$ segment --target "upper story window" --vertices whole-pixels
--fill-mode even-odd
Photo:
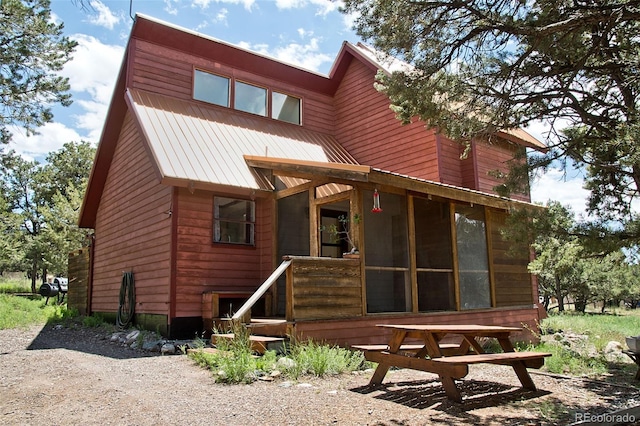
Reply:
[[[300,99],[292,96],[276,92],[272,92],[272,106],[271,117],[275,119],[288,122],[294,124],[301,124],[300,115],[300,108],[301,104]]]
[[[238,199],[223,197],[214,197],[214,242],[238,244],[251,245],[255,245],[255,202],[247,200]]]
[[[229,107],[230,101],[230,79],[228,78],[205,72],[199,70],[195,70],[194,79],[194,91],[193,93],[194,99],[199,100],[221,106]]]
[[[231,91],[231,78],[210,73],[195,69],[194,78],[193,99],[225,107],[233,107],[234,109],[266,117],[269,116],[274,119],[298,125],[301,125],[301,98],[270,90],[266,88],[235,80]]]
[[[234,105],[235,109],[263,116],[267,116],[267,89],[238,81],[235,82],[235,100]]]

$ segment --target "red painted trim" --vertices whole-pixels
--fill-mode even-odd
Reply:
[[[442,142],[442,138],[440,134],[441,133],[435,132],[435,147],[437,162],[437,180],[438,182],[442,182],[442,172],[441,174],[442,166],[442,157],[441,153],[442,147],[441,148]]]
[[[478,174],[479,172],[478,159],[477,144],[475,141],[471,141],[471,155],[473,155],[472,161],[473,165],[474,188],[473,189],[481,190],[480,187],[480,179]]]
[[[124,76],[129,68],[128,61],[129,54],[125,53],[124,59],[114,91],[103,129],[99,144],[97,148],[93,166],[79,215],[78,225],[82,228],[95,228],[95,224],[97,212],[108,173],[113,157],[127,110],[124,98],[124,94],[126,86]]]
[[[89,264],[87,298],[87,308],[86,315],[89,316],[92,314],[92,296],[93,292],[94,270],[95,246],[95,242],[96,236],[94,232],[90,237],[89,252]]]
[[[174,187],[172,192],[171,213],[171,236],[170,259],[170,288],[169,292],[170,296],[169,307],[169,314],[168,325],[170,325],[172,318],[176,318],[176,306],[177,284],[177,262],[178,230],[178,221],[179,209],[178,205],[179,193],[179,188]]]

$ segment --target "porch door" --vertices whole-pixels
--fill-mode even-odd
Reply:
[[[320,229],[322,230],[320,234],[320,256],[324,257],[341,258],[343,253],[349,250],[348,244],[342,234],[348,231],[348,223],[345,223],[344,218],[349,218],[349,211],[337,210],[324,207],[320,209]],[[337,234],[331,232],[332,229],[338,230]],[[332,206],[335,208],[340,206]]]
[[[366,295],[367,313],[396,312],[411,312],[411,282],[409,264],[408,226],[407,219],[406,197],[402,195],[379,192],[382,212],[375,212],[367,208],[363,208],[365,247]],[[373,191],[363,191],[364,200],[373,200]]]
[[[297,194],[284,198],[278,200],[277,208],[278,210],[277,234],[278,238],[277,244],[279,262],[284,255],[305,256],[309,256],[310,252],[309,197],[307,192],[302,192]],[[277,282],[277,288],[275,312],[279,316],[284,316],[286,308],[286,279],[283,275]]]
[[[489,268],[486,225],[484,207],[480,206],[467,206],[458,204],[455,208],[455,219],[456,241],[458,256],[458,264],[460,303],[460,309],[471,309],[488,308],[492,306],[491,295],[490,273]]]

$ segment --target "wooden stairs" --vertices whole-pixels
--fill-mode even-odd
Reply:
[[[249,336],[252,351],[259,354],[263,354],[268,350],[272,350],[278,352],[284,352],[286,343],[288,342],[288,334],[289,324],[283,319],[274,319],[252,318],[250,324],[243,324],[250,334]],[[221,319],[216,322],[216,330],[222,330],[225,332],[215,333],[211,335],[211,343],[215,346],[220,339],[232,339],[236,337],[232,331],[233,325],[230,319]]]

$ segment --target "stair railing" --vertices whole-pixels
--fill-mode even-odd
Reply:
[[[256,291],[240,308],[232,317],[232,320],[241,320],[252,307],[256,303],[287,269],[292,264],[292,259],[285,259],[279,266],[263,283]]]

